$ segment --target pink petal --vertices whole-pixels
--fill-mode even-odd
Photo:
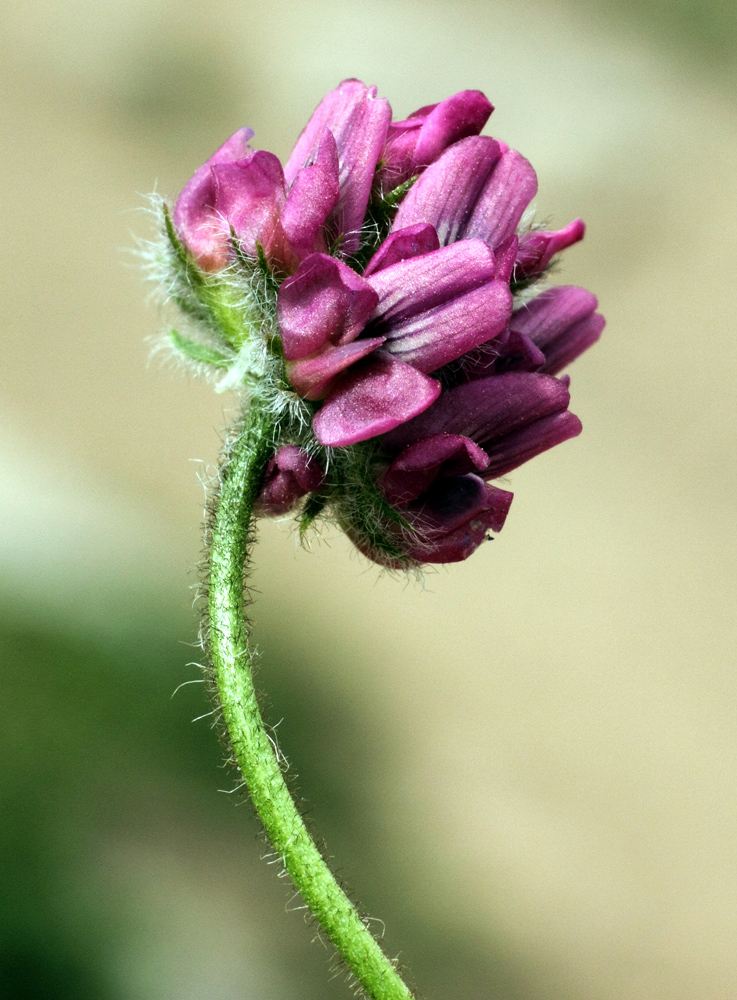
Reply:
[[[394,428],[429,407],[441,392],[441,384],[409,366],[388,356],[376,356],[354,367],[340,379],[313,420],[313,428],[318,441],[325,446],[345,446],[374,437]]]
[[[265,151],[257,151],[248,160],[217,164],[212,169],[216,187],[215,210],[235,232],[248,254],[256,255],[257,243],[261,245],[267,257],[278,256],[280,261],[285,252],[285,238],[279,221],[285,203],[286,193],[282,168],[277,156]]]
[[[277,298],[277,318],[281,332],[285,359],[291,361],[312,354],[329,341],[335,345],[349,343],[357,337],[378,301],[378,295],[365,280],[345,264],[324,254],[312,254],[303,261],[295,274],[282,283]]]
[[[384,343],[384,338],[361,339],[336,347],[329,344],[316,353],[287,363],[287,376],[291,385],[302,396],[310,400],[316,400],[324,397],[336,375],[375,350]]]
[[[581,432],[582,426],[578,417],[566,410],[539,419],[488,444],[489,465],[481,474],[486,478],[497,478],[506,474],[536,456],[568,439],[576,436]]]
[[[423,255],[402,260],[371,275],[367,281],[378,294],[379,300],[371,319],[377,323],[388,324],[416,315],[491,281],[495,273],[495,258],[493,252],[480,240],[458,242]],[[398,237],[403,230],[392,235]]]
[[[391,266],[403,260],[429,253],[439,249],[438,235],[430,224],[419,224],[392,233],[379,247],[370,260],[363,272],[364,277]]]
[[[604,317],[595,312],[598,303],[596,297],[585,289],[574,286],[559,286],[547,290],[513,313],[510,325],[513,329],[527,336],[544,352],[546,360],[542,370],[550,374],[555,374],[569,364],[585,350],[599,339],[605,323]]]
[[[394,356],[420,370],[429,373],[461,357],[469,351],[491,340],[504,330],[512,311],[513,301],[508,285],[502,282],[491,281],[484,285],[416,315],[382,324],[372,324],[371,329],[386,336],[385,349]]]
[[[297,174],[288,193],[281,221],[288,239],[299,257],[304,257],[317,250],[326,250],[321,230],[339,197],[338,166],[338,152],[334,137],[326,128],[319,143],[314,162],[304,166]]]
[[[387,100],[377,98],[375,87],[367,87],[358,80],[346,80],[326,96],[315,111],[299,139],[285,167],[285,173],[288,183],[295,179],[298,171],[312,157],[325,128],[329,129],[335,137],[338,151],[340,192],[339,201],[329,217],[336,234],[344,237],[340,248],[347,254],[354,253],[360,246],[360,235],[377,164],[383,148],[392,111]]]
[[[461,561],[469,557],[484,540],[489,530],[499,531],[503,526],[513,498],[513,494],[484,483],[477,475],[468,475],[441,480],[418,501],[406,508],[420,537],[408,545],[408,554],[420,562],[441,563]]]
[[[254,133],[250,128],[242,128],[229,138],[195,173],[182,190],[174,207],[173,222],[181,240],[205,270],[214,270],[224,266],[227,262],[228,238],[221,222],[213,213],[216,193],[215,181],[210,168],[216,164],[246,159],[254,154],[248,144]]]
[[[553,256],[584,238],[585,226],[582,219],[576,219],[563,229],[554,232],[548,231],[532,231],[521,238],[514,273],[515,281],[521,281],[540,273],[546,268]]]
[[[440,433],[461,434],[471,438],[489,452],[494,440],[544,417],[561,412],[567,408],[570,396],[566,385],[560,380],[544,374],[521,372],[511,372],[460,385],[446,391],[435,405],[388,436],[386,443],[389,447],[402,447],[411,442]]]
[[[320,489],[324,483],[324,473],[316,459],[297,446],[288,445],[279,448],[268,464],[256,505],[257,511],[262,514],[271,515],[280,515],[289,512],[300,499],[308,493]]]

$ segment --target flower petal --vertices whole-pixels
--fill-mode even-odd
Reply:
[[[336,347],[329,344],[313,354],[286,363],[287,376],[291,385],[300,395],[309,400],[317,400],[324,397],[336,375],[374,351],[384,343],[384,338],[361,339]]]
[[[494,108],[481,92],[468,90],[454,95],[439,103],[421,108],[403,121],[391,123],[388,130],[386,147],[382,158],[384,165],[381,172],[385,187],[394,187],[434,162],[447,147],[469,136],[478,135]]]
[[[378,271],[391,266],[403,260],[429,253],[439,249],[440,244],[433,225],[421,223],[392,233],[383,242],[371,258],[363,272],[365,278]]]
[[[345,446],[374,437],[395,428],[431,405],[441,392],[441,384],[409,366],[388,356],[379,355],[353,367],[337,383],[313,419],[313,428],[318,441],[323,445]]]
[[[463,384],[447,390],[433,406],[419,416],[387,436],[386,446],[400,448],[413,441],[439,433],[461,434],[471,438],[488,452],[494,440],[546,416],[561,412],[567,408],[569,401],[569,391],[562,381],[545,374],[518,372],[512,372]]]
[[[279,515],[287,513],[307,493],[320,489],[324,483],[324,473],[316,459],[298,446],[288,445],[279,448],[268,464],[256,505],[257,513],[269,515]]]
[[[282,168],[277,157],[266,151],[257,151],[247,160],[217,164],[212,169],[216,187],[215,210],[235,232],[247,253],[256,255],[259,243],[268,258],[277,257],[281,264],[288,253],[280,219],[285,202],[286,192]]]
[[[513,235],[525,209],[537,192],[537,177],[530,163],[516,150],[506,149],[501,155],[487,179],[463,231],[463,238],[479,237],[495,248]]]
[[[421,562],[441,563],[462,561],[472,554],[485,538],[488,530],[499,531],[503,526],[514,495],[485,483],[475,474],[441,479],[418,501],[405,508],[419,535],[419,539],[408,544],[408,554]]]
[[[581,219],[576,219],[563,229],[556,231],[532,231],[521,238],[514,271],[514,280],[520,282],[541,273],[547,266],[554,255],[583,239],[585,232],[585,225]]]
[[[456,360],[469,351],[491,340],[504,330],[512,311],[513,301],[508,285],[498,281],[490,281],[482,286],[420,313],[386,323],[372,323],[370,330],[386,337],[385,349],[399,359],[426,373],[430,373]]]
[[[559,286],[547,290],[513,313],[509,327],[530,338],[544,353],[546,360],[541,370],[553,375],[561,370],[599,339],[605,323],[604,317],[595,312],[598,304],[595,296],[583,288],[572,286]]]
[[[489,456],[469,438],[460,435],[440,434],[411,444],[396,457],[382,477],[381,486],[390,503],[394,504],[407,503],[418,498],[439,475],[461,475],[486,468],[489,464]]]
[[[444,152],[418,179],[401,202],[393,223],[392,232],[421,223],[431,223],[436,229],[441,245],[449,244],[461,238],[477,200],[501,153],[500,145],[490,137],[472,136],[456,143]]]
[[[423,255],[402,260],[371,275],[367,281],[377,292],[379,300],[371,319],[378,324],[385,325],[416,315],[491,281],[495,272],[495,258],[493,252],[480,240],[458,242]]]
[[[173,210],[173,222],[181,240],[205,270],[214,270],[226,265],[227,259],[227,235],[221,223],[213,213],[216,193],[215,181],[211,169],[215,164],[247,159],[253,152],[248,144],[254,133],[250,128],[241,128],[224,143],[195,173],[180,193]]]
[[[282,282],[277,299],[277,318],[281,332],[285,359],[291,361],[312,354],[329,341],[336,345],[348,343],[356,338],[378,302],[378,295],[365,280],[344,263],[326,255],[317,253],[306,257],[294,275]]]
[[[578,417],[566,410],[537,420],[507,435],[497,438],[486,446],[490,460],[488,467],[481,473],[485,478],[497,478],[506,474],[541,453],[581,433],[582,426]]]
[[[282,224],[287,237],[298,256],[302,258],[317,250],[322,251],[326,249],[321,231],[339,196],[339,174],[337,145],[331,131],[325,129],[319,143],[314,160],[299,170],[290,188],[282,216]]]
[[[346,80],[324,98],[313,114],[297,142],[285,168],[286,180],[291,183],[299,170],[313,155],[325,128],[329,129],[335,137],[338,149],[340,194],[338,202],[331,214],[331,222],[337,235],[343,235],[342,250],[347,254],[354,253],[360,246],[360,234],[374,177],[375,169],[383,148],[392,111],[387,100],[376,98],[376,87],[368,87],[358,80]]]

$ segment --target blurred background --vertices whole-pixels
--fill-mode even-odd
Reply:
[[[504,532],[466,563],[428,575],[424,588],[382,577],[335,534],[303,552],[287,524],[263,523],[257,555],[258,680],[314,826],[361,905],[386,922],[385,944],[426,1000],[734,1000],[737,995],[737,677],[734,669],[736,364],[737,8],[730,2],[489,0],[214,1],[186,6],[169,0],[5,2],[0,44],[3,324],[0,415],[0,647],[2,651],[0,995],[13,1000],[336,1000],[350,995],[341,975],[329,982],[329,956],[269,865],[250,806],[238,796],[213,730],[201,684],[179,685],[200,678],[192,601],[200,543],[202,486],[237,402],[148,358],[164,317],[149,302],[131,247],[150,232],[142,195],[155,189],[173,198],[196,167],[240,125],[253,126],[257,145],[285,156],[320,96],[348,75],[376,84],[399,116],[465,88],[482,88],[497,107],[487,130],[528,155],[539,174],[538,213],[560,226],[581,214],[589,226],[585,242],[569,251],[556,280],[593,289],[609,322],[603,341],[573,366],[572,404],[585,433],[509,476],[516,498]]]

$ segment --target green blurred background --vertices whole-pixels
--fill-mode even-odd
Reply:
[[[313,822],[359,901],[386,922],[385,943],[429,1000],[732,1000],[737,994],[737,678],[734,671],[737,159],[737,9],[732,2],[513,2],[219,0],[188,6],[164,0],[5,2],[2,38],[2,298],[4,318],[0,454],[0,646],[2,650],[0,996],[9,1000],[331,1000],[350,995],[341,975],[328,983],[330,957],[276,875],[248,804],[238,799],[213,730],[201,684],[176,687],[199,676],[191,600],[200,543],[202,486],[236,402],[149,360],[152,337],[162,322],[127,251],[148,228],[141,195],[154,189],[174,197],[190,174],[237,126],[252,125],[258,145],[284,157],[319,97],[347,75],[377,84],[399,115],[467,87],[483,89],[498,107],[487,130],[525,152],[540,174],[539,212],[561,226],[580,213],[590,226],[585,243],[569,251],[558,279],[594,289],[610,324],[600,345],[573,366],[573,404],[585,433],[510,476],[516,498],[504,533],[466,563],[429,575],[423,588],[380,577],[335,534],[305,553],[286,525],[264,524],[257,552],[259,682]]]

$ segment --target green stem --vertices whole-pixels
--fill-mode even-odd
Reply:
[[[272,446],[274,427],[254,400],[241,431],[221,472],[221,486],[211,527],[208,588],[208,639],[217,689],[233,751],[256,810],[271,841],[303,899],[371,1000],[411,1000],[410,992],[335,879],[308,832],[290,794],[259,711],[250,668],[251,654],[244,604],[245,567],[252,535],[254,502]]]

